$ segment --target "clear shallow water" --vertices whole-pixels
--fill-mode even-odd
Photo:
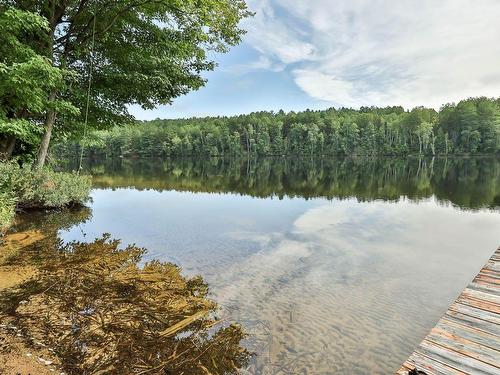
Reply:
[[[58,231],[62,240],[92,240],[104,233],[148,249],[146,259],[161,259],[179,264],[188,275],[201,274],[211,289],[211,297],[221,305],[223,318],[241,323],[249,335],[245,345],[257,353],[248,369],[249,373],[350,374],[384,374],[393,372],[403,361],[500,244],[500,164],[493,159],[447,160],[303,161],[278,159],[259,161],[163,161],[153,160],[92,162],[85,167],[94,175],[95,188],[92,193],[91,218]]]

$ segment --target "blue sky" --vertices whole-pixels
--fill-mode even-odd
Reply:
[[[247,31],[242,43],[224,55],[212,55],[219,64],[217,70],[204,74],[209,81],[204,88],[177,99],[169,106],[162,106],[152,111],[132,107],[131,111],[138,119],[173,118],[212,115],[230,115],[263,110],[302,110],[344,106],[355,107],[366,105],[402,105],[407,108],[422,105],[438,108],[442,104],[473,96],[500,96],[500,1],[496,0],[281,0],[247,0],[249,8],[256,13],[255,17],[244,21],[243,26]]]

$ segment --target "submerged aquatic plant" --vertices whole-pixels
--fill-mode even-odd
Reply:
[[[239,344],[245,335],[241,327],[235,324],[222,324],[215,316],[217,304],[207,299],[208,287],[201,277],[187,278],[182,275],[179,267],[173,264],[154,261],[140,265],[145,250],[134,246],[119,249],[120,242],[105,236],[90,243],[75,242],[65,245],[48,246],[42,242],[31,263],[36,265],[37,275],[17,288],[0,294],[3,316],[10,316],[16,324],[38,341],[54,349],[67,373],[76,374],[227,374],[235,373],[249,361],[250,353]]]

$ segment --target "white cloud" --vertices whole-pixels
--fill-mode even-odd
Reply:
[[[295,25],[287,25],[287,18],[282,18],[277,16],[271,3],[267,0],[254,0],[249,2],[250,9],[256,13],[255,17],[250,19],[244,23],[243,27],[249,31],[244,39],[260,52],[286,64],[310,60],[315,52],[315,48],[313,44],[305,40],[306,35]]]
[[[382,94],[376,91],[370,92],[368,87],[362,94],[355,94],[364,84],[360,82],[357,85],[350,81],[336,78],[334,75],[326,74],[319,71],[298,69],[293,71],[296,84],[304,91],[313,97],[324,101],[341,104],[343,106],[348,106],[355,107],[361,105],[380,105],[383,103]]]
[[[280,72],[285,68],[285,64],[278,62],[274,61],[265,55],[260,55],[257,60],[246,63],[240,64],[231,65],[222,69],[224,71],[229,73],[242,74],[255,71],[263,70],[276,72]]]
[[[311,97],[338,105],[356,106],[401,104],[407,107],[422,105],[437,107],[445,102],[454,101],[470,96],[500,96],[500,26],[500,0],[424,0],[420,1],[408,0],[395,1],[383,0],[257,0],[248,2],[257,15],[245,25],[249,31],[246,41],[270,60],[287,64],[298,86]]]

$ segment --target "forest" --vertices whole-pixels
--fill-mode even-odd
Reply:
[[[79,154],[83,145],[85,156],[130,157],[200,156],[279,155],[396,155],[401,156],[415,154],[431,155],[450,154],[494,154],[500,152],[500,100],[481,97],[464,100],[456,104],[448,104],[441,107],[439,111],[422,107],[406,110],[398,106],[385,108],[363,107],[358,110],[346,108],[296,112],[260,112],[230,117],[212,117],[139,122],[106,130],[93,132],[82,142],[61,142],[55,148],[58,155],[68,157]]]

